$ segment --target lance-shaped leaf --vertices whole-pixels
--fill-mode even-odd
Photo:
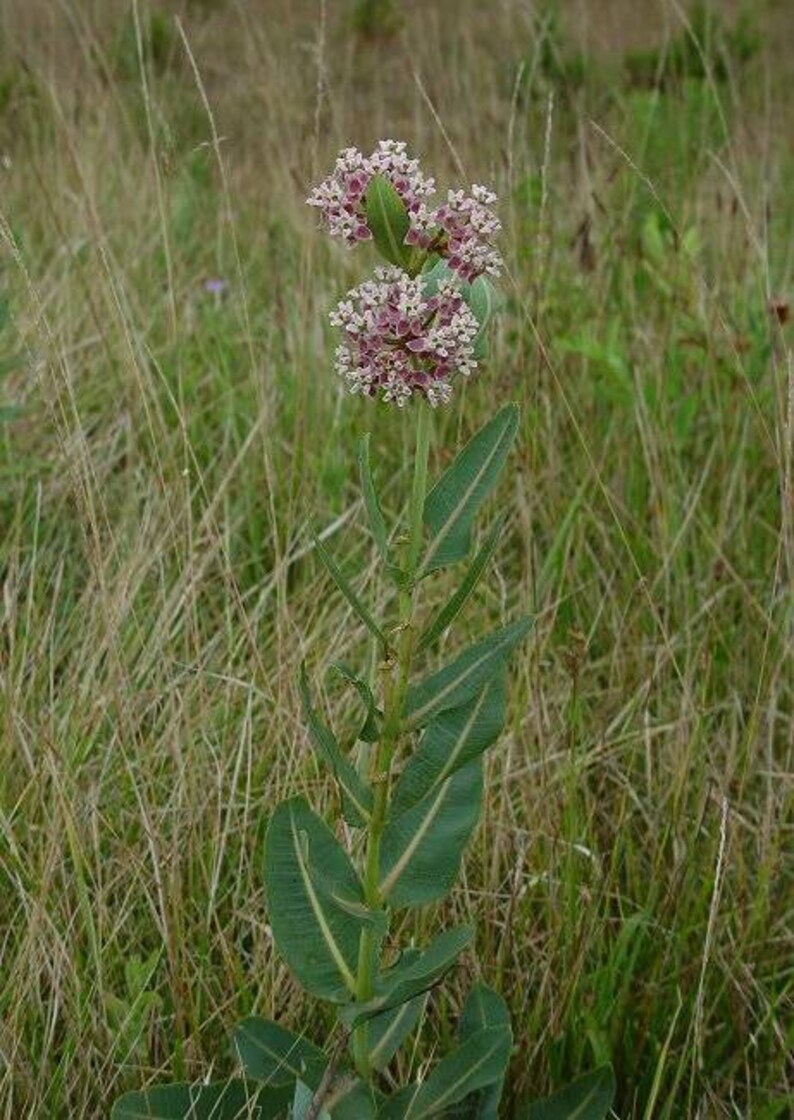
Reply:
[[[424,905],[442,898],[452,887],[458,875],[462,855],[479,818],[483,791],[482,762],[479,758],[439,784],[431,793],[405,812],[389,820],[382,839],[380,892],[382,896],[393,909]]]
[[[376,742],[380,737],[380,724],[384,714],[378,709],[370,686],[347,666],[340,662],[333,662],[331,666],[345,681],[355,687],[366,709],[365,719],[361,729],[358,734],[358,738],[366,742]]]
[[[443,1059],[422,1084],[408,1087],[391,1098],[378,1114],[378,1120],[425,1120],[445,1114],[450,1108],[471,1094],[491,1084],[502,1075],[510,1054],[512,1039],[509,1027],[488,1027],[474,1032],[457,1048]]]
[[[533,625],[533,618],[523,616],[511,624],[489,635],[468,649],[450,664],[419,683],[410,687],[406,696],[405,715],[408,725],[415,728],[424,726],[441,712],[464,705],[487,683],[502,673],[508,659],[517,645],[526,637]]]
[[[370,444],[370,433],[366,433],[359,442],[358,453],[358,459],[362,492],[373,538],[383,560],[388,563],[389,559],[388,536],[385,521],[377,495],[371,470],[369,450]]]
[[[527,1110],[516,1113],[520,1120],[605,1120],[613,1104],[615,1095],[615,1081],[611,1065],[606,1065],[577,1079],[561,1090],[547,1098],[531,1103]]]
[[[364,929],[374,927],[379,935],[384,932],[382,916],[367,909],[362,885],[347,854],[329,828],[310,808],[304,798],[296,797],[282,803],[276,808],[267,831],[265,857],[265,878],[269,904],[269,920],[278,949],[301,983],[311,994],[343,1004],[356,989],[356,974],[360,936]]]
[[[459,1041],[464,1042],[478,1031],[487,1028],[503,1028],[512,1035],[509,1011],[502,997],[495,991],[480,983],[471,990],[465,1002],[459,1028]],[[445,1112],[445,1120],[498,1120],[498,1108],[503,1089],[504,1077],[509,1059],[509,1050],[505,1056],[504,1066],[493,1083],[479,1089]]]
[[[343,1007],[339,1012],[340,1019],[351,1028],[381,1012],[400,1005],[433,988],[452,966],[459,955],[472,939],[473,931],[468,925],[445,931],[438,935],[425,950],[407,950],[398,962],[379,977],[376,983],[376,993],[372,1000]]]
[[[307,721],[313,743],[333,773],[341,790],[343,812],[346,820],[355,827],[365,827],[372,811],[373,797],[372,791],[343,752],[331,730],[322,721],[313,706],[305,665],[301,665],[299,685],[305,717]]]
[[[398,1049],[413,1030],[423,1013],[427,1002],[427,994],[423,993],[409,1001],[375,1016],[368,1021],[367,1045],[369,1062],[374,1069],[381,1070],[385,1068]]]
[[[409,215],[404,202],[390,181],[381,175],[375,175],[367,189],[365,199],[365,209],[368,227],[372,233],[375,245],[379,251],[389,262],[402,268],[406,268],[410,262],[411,247],[404,244],[410,225]]]
[[[477,319],[480,326],[473,343],[474,349],[474,357],[479,360],[487,356],[487,331],[498,306],[498,298],[496,290],[491,281],[484,274],[472,281],[464,295],[467,303]]]
[[[424,508],[424,521],[430,532],[430,538],[421,567],[420,577],[464,558],[470,550],[472,525],[476,514],[496,485],[516,436],[518,423],[518,410],[515,404],[506,406],[471,439],[426,497]]]
[[[418,748],[412,755],[394,787],[391,802],[391,814],[401,814],[421,800],[434,794],[442,784],[459,770],[475,760],[496,741],[504,726],[506,701],[506,676],[503,668],[466,704],[443,712],[428,723]]]
[[[312,1087],[300,1081],[296,1083],[290,1116],[290,1120],[306,1120],[311,1114],[315,1091]],[[321,1108],[315,1115],[315,1120],[331,1120],[331,1115],[325,1108]]]
[[[375,637],[379,639],[384,649],[388,648],[388,642],[384,633],[369,610],[355,591],[327,550],[318,536],[314,533],[313,541],[316,552],[335,583],[357,615]]]
[[[240,1079],[200,1085],[180,1084],[157,1086],[143,1091],[127,1093],[114,1104],[110,1120],[272,1120],[282,1117],[293,1094],[292,1086],[263,1086]]]
[[[375,1120],[379,1105],[382,1096],[372,1085],[355,1079],[348,1075],[342,1075],[329,1095],[327,1107],[332,1120]]]
[[[504,522],[504,518],[500,518],[488,535],[472,561],[460,586],[449,601],[441,609],[421,637],[417,647],[417,652],[421,652],[433,644],[451,624],[461,611],[473,593],[494,554]]]
[[[233,1044],[241,1065],[246,1075],[258,1081],[272,1085],[291,1085],[298,1079],[313,1087],[319,1084],[328,1062],[328,1057],[322,1050],[304,1037],[296,1035],[270,1020],[255,1016],[244,1019],[234,1030]]]

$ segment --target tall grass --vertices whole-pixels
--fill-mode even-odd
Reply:
[[[509,733],[491,765],[487,810],[452,908],[477,921],[483,974],[509,998],[519,1043],[510,1092],[536,1094],[607,1057],[616,1065],[620,1117],[786,1117],[792,1104],[792,655],[794,368],[784,303],[792,287],[791,11],[770,3],[757,16],[758,51],[737,47],[732,14],[703,26],[678,3],[552,7],[464,0],[389,5],[380,34],[361,22],[366,4],[211,0],[156,5],[8,0],[0,14],[0,282],[10,315],[0,317],[0,1108],[3,1117],[101,1117],[118,1091],[158,1077],[194,1077],[229,1067],[227,1027],[251,1010],[304,1026],[305,1002],[274,953],[262,885],[262,838],[270,807],[287,792],[321,783],[300,717],[297,666],[337,658],[373,668],[371,647],[310,552],[310,510],[338,556],[364,548],[353,436],[371,429],[377,472],[404,487],[406,424],[343,393],[333,377],[325,311],[360,265],[317,235],[302,198],[340,146],[401,136],[433,167],[500,184],[510,273],[495,358],[440,420],[438,462],[504,397],[520,402],[523,428],[499,577],[480,593],[471,620],[498,622],[521,602],[538,615],[535,641],[516,673]],[[435,1007],[439,1045],[449,1033],[449,1006]],[[377,601],[389,593],[372,572],[365,592]]]

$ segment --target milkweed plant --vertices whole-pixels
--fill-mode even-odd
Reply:
[[[316,706],[305,666],[299,680],[304,716],[313,746],[338,787],[338,818],[331,822],[299,794],[280,803],[271,814],[265,839],[264,872],[269,922],[276,948],[306,993],[333,1006],[336,1021],[324,1046],[261,1017],[240,1022],[232,1040],[241,1075],[220,1082],[157,1086],[124,1095],[113,1107],[113,1120],[229,1120],[246,1117],[304,1120],[496,1120],[514,1041],[507,1006],[500,994],[479,982],[462,1004],[455,1043],[408,1085],[396,1084],[393,1060],[399,1048],[424,1024],[435,991],[475,938],[469,924],[440,929],[427,940],[409,936],[407,914],[442,900],[452,889],[483,806],[485,752],[496,744],[505,723],[508,663],[532,630],[532,618],[523,614],[431,669],[434,652],[478,585],[496,549],[503,520],[498,518],[472,557],[474,520],[499,481],[517,434],[518,408],[508,403],[476,433],[432,486],[427,480],[433,411],[451,402],[458,380],[472,376],[486,355],[486,337],[497,300],[493,281],[501,272],[495,194],[484,186],[449,191],[446,201],[434,206],[436,187],[399,141],[383,140],[369,157],[352,147],[341,152],[332,173],[309,196],[329,233],[352,247],[370,241],[386,262],[342,300],[329,318],[340,334],[334,366],[349,390],[402,411],[416,431],[412,483],[403,519],[389,531],[378,497],[366,435],[357,447],[361,489],[374,549],[391,589],[391,618],[378,619],[317,536],[315,551],[344,598],[379,646],[377,681],[368,680],[347,666],[335,666],[362,701],[358,757],[352,758]],[[517,1116],[602,1119],[612,1102],[611,1072],[606,1067],[545,1101],[518,1108]],[[463,575],[448,602],[426,618],[426,585],[439,571],[461,564]]]

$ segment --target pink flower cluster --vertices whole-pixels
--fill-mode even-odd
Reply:
[[[350,246],[373,237],[366,221],[365,195],[372,178],[379,174],[387,178],[401,197],[408,211],[410,226],[404,242],[441,255],[464,280],[471,281],[483,273],[499,276],[502,260],[494,242],[502,227],[493,209],[497,196],[483,186],[473,185],[468,196],[461,190],[449,190],[447,202],[432,210],[428,201],[435,193],[435,181],[422,174],[417,160],[408,157],[405,142],[383,139],[368,158],[353,147],[341,152],[331,175],[313,191],[306,202],[322,211],[331,234],[342,237]]]
[[[368,158],[355,148],[344,149],[339,155],[331,175],[315,188],[307,200],[308,205],[321,209],[332,235],[341,237],[351,246],[373,237],[366,221],[364,196],[373,176],[380,174],[389,180],[403,200],[410,214],[421,215],[425,208],[424,199],[435,192],[435,180],[426,178],[419,169],[418,161],[407,156],[405,142],[383,139]]]
[[[374,278],[353,289],[331,315],[331,323],[345,331],[345,340],[336,350],[336,370],[346,380],[350,391],[393,402],[402,408],[413,395],[424,396],[432,406],[448,402],[452,394],[451,378],[457,373],[467,376],[476,369],[473,345],[480,324],[451,280],[442,280],[434,294],[427,295],[420,277],[412,278],[398,268],[389,266],[376,269]]]

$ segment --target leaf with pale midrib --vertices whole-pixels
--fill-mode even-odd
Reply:
[[[409,759],[393,790],[390,813],[395,816],[403,813],[414,804],[433,793],[439,785],[478,757],[496,741],[504,725],[506,700],[506,678],[504,671],[499,673],[464,705],[443,712],[427,724],[418,747]]]
[[[483,792],[482,761],[477,759],[434,788],[431,793],[405,812],[389,820],[382,839],[380,891],[385,900],[396,910],[409,906],[421,906],[443,898],[452,887],[458,875],[462,855],[479,818]]]
[[[423,520],[429,531],[429,540],[421,565],[420,576],[464,559],[470,550],[472,525],[477,512],[496,486],[516,436],[518,424],[518,408],[510,403],[474,435],[428,494],[424,506]]]
[[[466,650],[449,665],[409,688],[406,698],[405,717],[409,727],[422,727],[441,712],[462,706],[487,683],[503,670],[512,652],[532,628],[533,620],[527,615],[489,635]]]
[[[363,888],[347,854],[325,823],[313,812],[303,797],[295,797],[279,805],[273,815],[266,835],[265,878],[269,908],[269,920],[278,949],[304,987],[314,995],[339,1003],[345,1003],[355,991],[360,937],[363,930],[375,927],[379,916],[366,909]]]

